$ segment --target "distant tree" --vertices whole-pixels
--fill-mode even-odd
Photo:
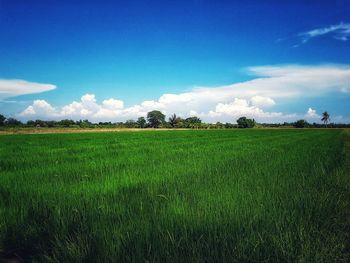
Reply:
[[[35,121],[31,120],[28,120],[26,124],[27,126],[34,127],[35,125]]]
[[[98,127],[113,127],[116,125],[113,125],[110,121],[108,122],[100,122],[98,123]],[[125,124],[121,123],[123,127],[125,126],[123,125]]]
[[[150,126],[150,127],[157,128],[162,124],[165,122],[165,115],[161,112],[157,110],[153,110],[155,111],[148,112],[147,116],[147,120]]]
[[[174,114],[170,116],[168,120],[171,127],[175,127],[177,123],[179,123],[180,120],[182,120],[178,117],[177,117],[175,113]]]
[[[136,128],[138,125],[136,121],[132,120],[128,120],[125,122],[125,126],[128,128]]]
[[[92,126],[92,123],[87,119],[83,120],[80,120],[76,122],[76,126],[77,125],[82,128],[87,128]]]
[[[220,122],[216,122],[215,124],[215,128],[217,129],[221,129],[225,127],[225,125],[224,124]]]
[[[253,119],[249,119],[245,117],[239,117],[241,118],[237,119],[238,128],[253,128],[255,125],[255,120]]]
[[[65,127],[69,127],[75,125],[75,122],[73,120],[65,119],[60,121],[57,123],[61,126]]]
[[[4,126],[5,124],[6,117],[0,114],[0,126]]]
[[[51,127],[49,128],[57,126],[57,122],[55,121],[46,121],[47,127]]]
[[[46,121],[40,120],[35,120],[34,122],[34,126],[39,127],[47,127],[48,126]]]
[[[195,116],[191,116],[193,117],[186,118],[184,121],[184,126],[187,128],[198,128],[201,124],[202,123],[201,119]]]
[[[309,126],[308,122],[302,119],[301,119],[297,121],[296,121],[293,126],[296,128],[304,128]]]
[[[186,125],[185,120],[180,117],[177,117],[177,122],[176,120],[175,128],[186,128]]]
[[[139,128],[144,128],[146,124],[146,121],[144,117],[139,117],[137,121],[137,124]]]
[[[284,127],[290,127],[294,126],[294,123],[291,123],[285,122],[281,125]]]
[[[192,124],[200,124],[202,122],[201,119],[195,116],[191,116],[193,117],[186,118],[185,121],[186,122]]]
[[[119,128],[123,128],[124,127],[124,123],[122,122],[117,122],[113,124],[113,126]]]
[[[22,125],[22,122],[14,118],[7,118],[5,121],[5,125],[8,126],[13,126],[11,127],[15,126],[19,126]]]
[[[229,123],[225,123],[225,128],[237,128],[237,125],[235,124]]]
[[[322,118],[323,119],[321,119],[324,123],[326,126],[327,128],[327,125],[330,119],[330,116],[328,112],[326,110],[324,113],[323,111]]]

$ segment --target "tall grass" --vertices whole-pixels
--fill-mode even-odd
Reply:
[[[259,262],[263,261],[282,262],[349,262],[350,204],[349,158],[349,135],[340,130],[220,130],[216,131],[176,131],[33,135],[12,135],[0,137],[0,247],[4,259],[15,256],[26,261],[51,262]]]

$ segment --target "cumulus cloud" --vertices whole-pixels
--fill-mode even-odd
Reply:
[[[101,106],[96,103],[95,95],[93,94],[85,94],[85,95],[81,97],[81,101],[79,102],[74,101],[70,104],[63,107],[60,113],[63,116],[69,116],[73,118],[78,118],[80,117],[85,118],[89,117],[100,109]]]
[[[350,23],[345,23],[341,22],[341,23],[324,27],[318,28],[304,32],[303,32],[297,35],[301,38],[302,43],[305,43],[314,38],[326,35],[328,35],[337,40],[344,41],[348,41],[350,36]]]
[[[165,93],[157,99],[144,101],[138,104],[125,107],[124,102],[115,98],[110,98],[98,103],[94,94],[87,94],[81,97],[80,101],[75,101],[58,109],[51,106],[51,110],[47,110],[47,118],[56,118],[88,119],[94,121],[123,121],[130,118],[134,119],[141,116],[146,116],[147,112],[153,110],[160,110],[165,114],[169,115],[173,113],[185,117],[196,115],[207,121],[231,121],[235,118],[243,115],[254,118],[259,121],[265,121],[274,122],[286,120],[288,121],[298,117],[302,118],[307,117],[317,118],[317,114],[311,107],[306,115],[302,114],[286,113],[274,110],[279,105],[280,101],[294,103],[300,98],[308,97],[315,98],[326,95],[332,92],[345,92],[349,89],[350,77],[350,66],[344,65],[305,66],[295,65],[285,65],[283,66],[265,66],[248,68],[248,72],[255,77],[251,80],[234,84],[215,87],[196,87],[187,92],[175,94]],[[39,107],[34,103],[21,113],[21,117],[34,117]]]
[[[34,100],[32,105],[26,108],[20,115],[21,116],[42,116],[44,117],[49,116],[53,116],[53,117],[57,115],[55,108],[50,105],[49,103],[44,100]]]
[[[225,116],[233,118],[236,118],[242,116],[261,119],[267,119],[275,117],[281,117],[283,114],[280,112],[266,112],[260,108],[254,105],[250,102],[248,100],[235,98],[232,102],[228,103],[218,103],[215,108],[215,110],[213,110],[209,111],[208,116],[213,117],[218,117]]]
[[[32,82],[29,82],[24,80],[20,80],[14,79],[12,80],[0,79],[0,100],[12,97],[29,94],[39,93],[52,90],[56,88],[56,86],[51,84],[44,84]]]
[[[102,103],[103,107],[110,110],[115,110],[122,109],[124,107],[124,103],[123,101],[111,98],[110,99],[104,100]]]
[[[316,110],[315,110],[311,108],[309,108],[306,114],[306,117],[313,118],[317,118],[321,117],[317,114]]]
[[[251,101],[252,105],[259,107],[262,107],[266,106],[266,107],[275,105],[276,104],[274,100],[268,97],[259,96],[255,96],[251,98]]]

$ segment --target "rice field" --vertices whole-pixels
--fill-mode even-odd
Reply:
[[[345,130],[327,129],[262,129],[234,130],[167,131],[7,135],[0,136],[0,258],[26,262],[350,262],[350,132]]]

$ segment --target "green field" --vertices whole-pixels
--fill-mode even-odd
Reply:
[[[331,129],[251,130],[165,131],[30,135],[0,135],[0,252],[3,258],[17,257],[25,261],[46,262],[268,262],[349,262],[350,258],[350,135],[349,131]]]

